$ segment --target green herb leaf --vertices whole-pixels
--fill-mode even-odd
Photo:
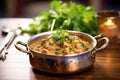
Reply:
[[[50,4],[51,9],[48,11],[42,11],[38,17],[34,17],[33,19],[33,23],[30,24],[29,27],[31,29],[27,30],[20,28],[22,31],[22,33],[35,34],[37,34],[43,32],[49,31],[51,30],[51,26],[54,19],[55,20],[54,27],[53,31],[54,30],[62,29],[65,30],[71,30],[83,32],[90,34],[94,36],[98,34],[98,29],[96,17],[94,8],[91,6],[85,6],[81,4],[77,4],[71,1],[69,2],[71,3],[67,3],[60,1],[59,1],[53,0],[55,1],[51,1]]]

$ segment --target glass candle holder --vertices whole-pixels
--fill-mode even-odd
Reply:
[[[105,11],[101,11],[97,13],[97,19],[98,23],[99,33],[103,33],[103,35],[109,38],[114,38],[118,36],[119,26],[119,12],[115,10],[103,10]]]

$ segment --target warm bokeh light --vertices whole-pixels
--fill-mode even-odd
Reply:
[[[113,25],[114,24],[111,19],[108,19],[106,23],[106,25]]]
[[[113,37],[117,36],[117,33],[118,31],[116,23],[110,18],[108,18],[106,22],[105,22],[100,25],[99,26],[99,31],[102,33],[106,36],[110,38]]]

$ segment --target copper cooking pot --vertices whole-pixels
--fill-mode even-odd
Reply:
[[[74,35],[81,36],[90,41],[93,42],[93,48],[90,49],[90,50],[83,52],[79,54],[66,55],[62,56],[54,55],[50,55],[37,52],[32,49],[31,50],[31,45],[35,43],[35,42],[48,36],[53,33],[51,32],[46,32],[38,34],[30,38],[27,43],[24,43],[20,41],[17,41],[15,44],[15,46],[19,51],[24,52],[28,54],[29,54],[29,59],[32,66],[34,68],[37,70],[44,72],[56,74],[69,74],[79,72],[81,72],[89,68],[94,65],[95,59],[95,53],[100,50],[105,48],[109,43],[109,39],[105,37],[103,37],[100,35],[94,37],[88,34],[81,32],[73,31],[69,31],[70,35]],[[104,43],[98,48],[97,49],[97,44],[98,42],[102,42],[102,41],[106,42]],[[28,49],[22,49],[19,45],[25,46]]]

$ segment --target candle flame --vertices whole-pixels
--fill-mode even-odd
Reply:
[[[108,19],[106,23],[106,25],[113,25],[114,24],[111,19]]]

